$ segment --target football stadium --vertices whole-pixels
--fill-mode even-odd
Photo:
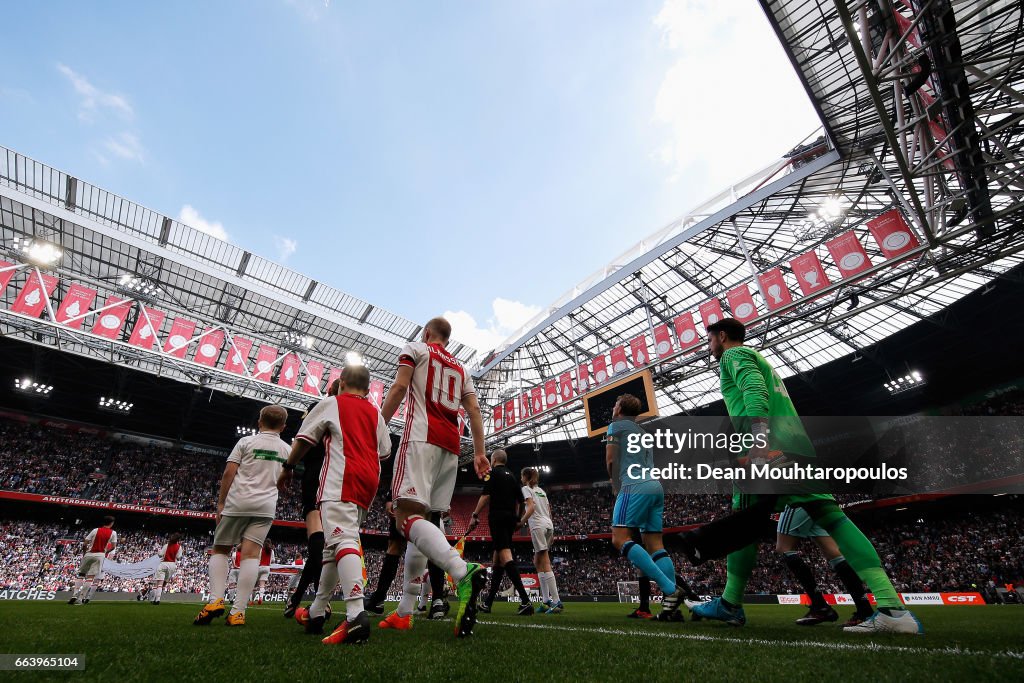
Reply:
[[[769,0],[481,4],[454,10],[407,2],[388,9],[296,0],[232,6],[124,7],[60,4],[4,10],[27,36],[52,26],[52,44],[11,43],[0,91],[0,437],[0,666],[6,680],[629,680],[1022,680],[1024,676],[1024,353],[1024,8],[1012,0]],[[580,116],[577,106],[618,107],[658,84],[614,66],[624,49],[693,49],[674,71],[688,110],[726,111],[679,143],[696,168],[726,168],[732,179],[691,200],[677,187],[662,196],[669,223],[644,225],[635,167],[611,161],[618,134]],[[326,86],[273,64],[286,51],[370,88],[340,104],[335,123],[321,128]],[[726,86],[761,61],[788,83],[814,123],[790,140],[785,103],[763,101],[773,86]],[[370,160],[358,142],[412,113],[401,147]],[[440,223],[402,218],[443,185],[458,185]],[[252,95],[276,72],[278,84],[227,113],[189,87]],[[225,228],[186,204],[199,184],[235,222]],[[465,312],[491,299],[517,308],[485,331]],[[529,87],[606,51],[607,60],[555,89]],[[435,78],[395,97],[383,83],[405,69]],[[592,202],[614,228],[614,239],[567,206]],[[193,40],[199,54],[220,50],[216,68],[186,69],[184,56]],[[144,72],[152,105],[108,74]],[[487,72],[500,52],[505,83],[461,81],[457,74]],[[432,131],[451,100],[480,112]],[[285,233],[260,232],[259,212],[294,217]],[[613,97],[588,92],[601,78],[638,85]],[[481,103],[507,87],[514,106],[496,116]],[[164,126],[154,111],[183,96],[193,101]],[[579,134],[589,150],[567,161],[560,145]],[[764,43],[735,43],[738,25],[755,27]],[[58,115],[50,79],[77,108]],[[495,196],[465,198],[494,178]],[[198,142],[217,118],[218,144]],[[191,38],[175,33],[176,21],[200,27]],[[648,147],[637,164],[661,164]]]

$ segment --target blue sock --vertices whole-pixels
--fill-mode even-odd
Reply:
[[[674,578],[670,579],[665,575],[644,548],[633,541],[629,541],[622,547],[621,554],[625,557],[642,573],[656,582],[664,594],[669,594],[675,591],[675,585]]]
[[[676,582],[676,577],[673,563],[666,550],[662,549],[655,552],[651,557],[652,559],[665,576],[675,584]]]

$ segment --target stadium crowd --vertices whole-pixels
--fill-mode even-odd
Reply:
[[[1024,513],[1016,509],[896,523],[865,524],[865,532],[872,538],[898,590],[908,592],[975,590],[993,580],[997,585],[1024,583]],[[65,525],[19,521],[0,521],[0,589],[15,588],[66,589],[73,582],[81,555],[81,540],[86,530]],[[561,592],[565,595],[615,595],[618,582],[636,580],[630,565],[614,553],[608,541],[556,542],[552,553]],[[206,588],[207,551],[212,537],[203,533],[184,533],[181,542],[185,550],[169,592],[200,592]],[[762,544],[758,565],[747,589],[752,593],[797,593],[801,589],[775,554],[772,542]],[[119,546],[115,559],[119,562],[138,562],[155,553],[167,535],[146,530],[119,527]],[[700,594],[720,593],[726,579],[724,562],[715,562],[692,569],[677,561],[677,567]],[[824,591],[840,591],[840,583],[816,549],[806,541],[802,548]],[[288,565],[301,555],[303,547],[294,543],[275,543],[276,562]],[[136,591],[142,581],[107,577],[99,583],[102,591]],[[370,584],[375,585],[384,550],[366,547],[365,557]],[[487,544],[471,544],[466,551],[467,558],[490,562]],[[273,574],[268,591],[285,591],[290,576]],[[518,544],[515,554],[525,569],[530,562],[529,544]]]

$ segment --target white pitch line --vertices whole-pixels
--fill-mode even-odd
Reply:
[[[1012,651],[983,651],[964,649],[956,647],[932,648],[921,648],[880,644],[872,642],[856,643],[813,641],[773,640],[761,638],[718,637],[700,634],[653,631],[629,630],[604,627],[584,627],[485,621],[478,621],[481,625],[491,626],[600,634],[622,636],[635,636],[704,642],[777,647],[802,648],[841,651],[930,655],[942,654],[956,656],[970,656],[993,657],[1024,660],[1024,652]],[[863,635],[851,634],[850,638],[863,638]]]

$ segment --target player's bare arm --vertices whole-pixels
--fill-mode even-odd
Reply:
[[[526,499],[525,504],[525,509],[521,517],[519,522],[519,526],[522,526],[526,524],[528,520],[533,514],[535,510],[535,505],[534,501],[532,497]]]
[[[481,495],[475,508],[471,516],[471,521],[469,525],[469,530],[474,529],[478,524],[480,515],[484,508],[488,506],[490,501],[490,495],[488,494]]]
[[[392,419],[406,396],[412,379],[414,369],[406,365],[400,365],[397,372],[395,380],[390,388],[382,406],[381,411],[383,417],[386,423]]]
[[[229,462],[226,466],[221,481],[216,509],[217,513],[217,520],[219,523],[228,492],[237,473],[239,465],[233,462]]]
[[[483,420],[476,394],[465,394],[461,402],[466,411],[469,418],[470,428],[474,446],[474,468],[478,477],[483,478],[490,470],[485,449]]]

